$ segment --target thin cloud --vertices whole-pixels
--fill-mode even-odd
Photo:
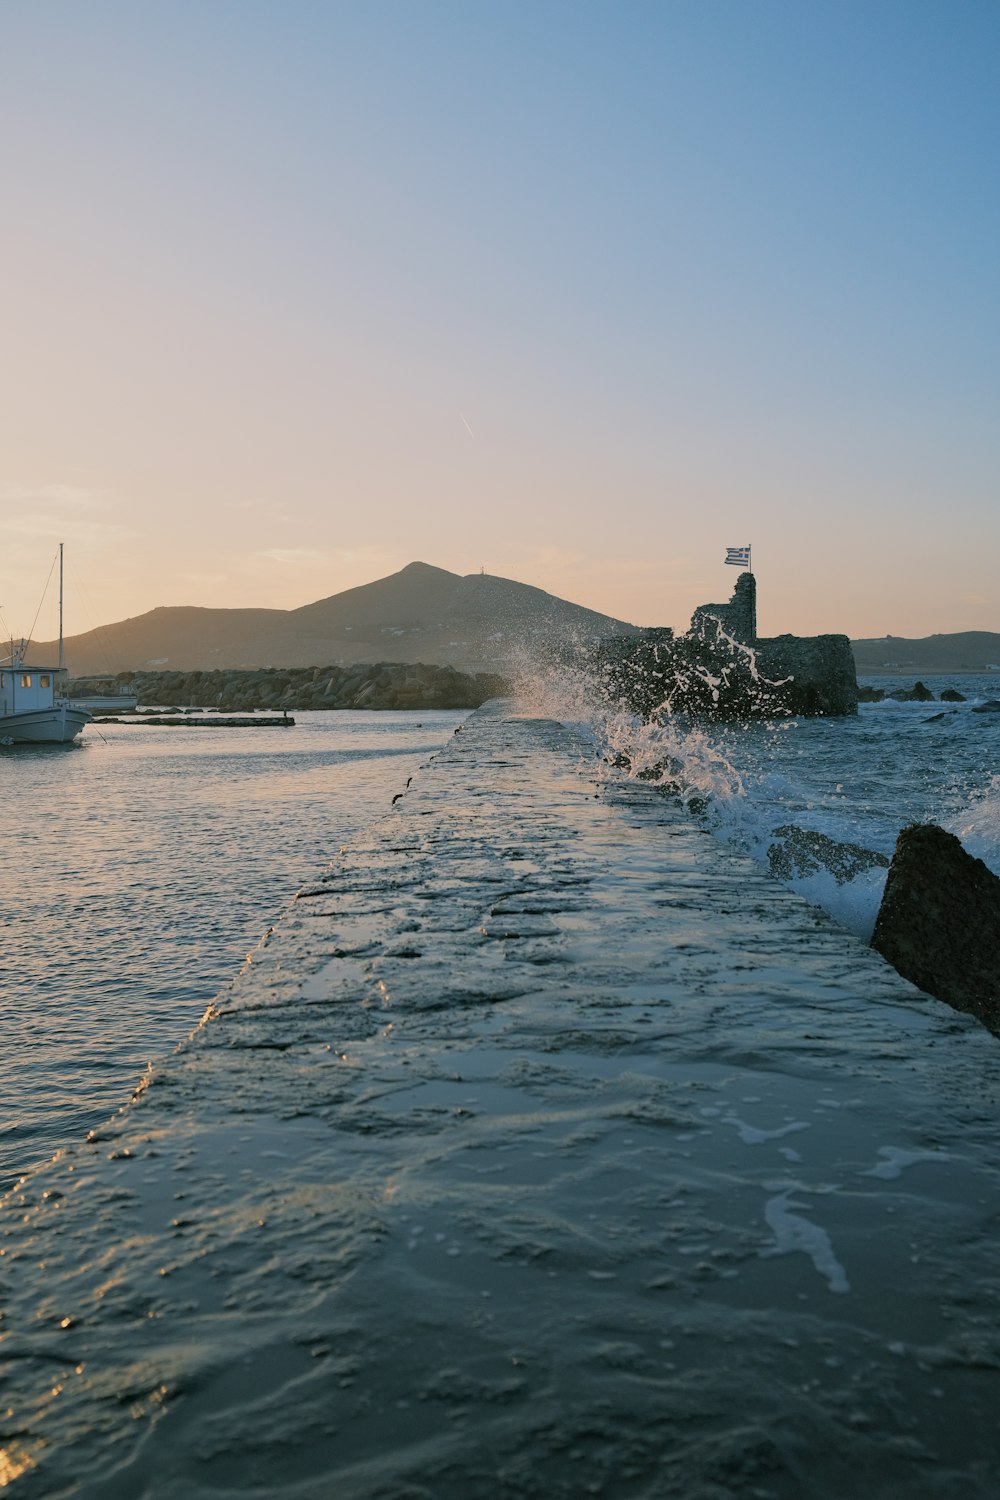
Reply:
[[[322,563],[326,560],[326,554],[313,549],[301,548],[303,549],[266,549],[258,555],[269,560],[284,564],[306,566]]]
[[[6,538],[8,547],[27,559],[26,548],[33,543],[65,541],[75,552],[91,554],[132,535],[132,529],[111,518],[112,502],[105,492],[94,488],[57,482],[35,485],[0,481],[0,534]]]
[[[42,485],[26,485],[0,481],[0,500],[6,504],[67,508],[73,510],[108,509],[109,501],[105,493],[93,488],[61,483],[53,483]]]

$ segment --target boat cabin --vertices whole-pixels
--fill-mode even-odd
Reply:
[[[25,713],[53,707],[58,676],[57,669],[50,667],[33,667],[5,664],[0,667],[0,717],[17,713]]]

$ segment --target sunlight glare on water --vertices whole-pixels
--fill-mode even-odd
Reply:
[[[0,895],[4,924],[0,997],[3,1094],[0,1122],[0,1185],[8,1185],[25,1167],[104,1120],[127,1098],[148,1064],[180,1042],[298,888],[334,858],[341,843],[390,807],[392,797],[466,716],[460,712],[427,711],[422,713],[313,712],[297,714],[294,729],[159,729],[126,724],[89,726],[81,743],[71,747],[17,747],[0,755],[5,807]]]

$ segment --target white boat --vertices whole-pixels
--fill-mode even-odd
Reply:
[[[91,720],[91,714],[68,698],[55,696],[59,670],[54,668],[29,666],[15,656],[14,660],[0,664],[0,744],[34,743],[70,743]]]
[[[23,641],[0,666],[0,745],[25,744],[66,744],[75,739],[92,717],[86,709],[79,706],[60,692],[63,673],[62,658],[62,544],[60,544],[59,664],[55,667],[27,665],[24,658],[28,642]]]
[[[123,693],[115,694],[110,693],[101,695],[89,694],[78,695],[74,693],[71,701],[76,707],[86,709],[90,714],[99,713],[103,714],[134,711],[138,705],[138,697],[134,694]]]

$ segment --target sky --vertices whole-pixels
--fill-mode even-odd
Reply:
[[[986,0],[200,0],[0,0],[0,630],[28,635],[59,540],[66,542],[68,635],[164,605],[296,607],[422,561],[465,574],[484,568],[638,624],[684,627],[696,604],[726,599],[738,573],[724,565],[725,547],[752,544],[760,633],[924,634],[1000,627],[1000,4]],[[34,635],[54,635],[51,587]]]

